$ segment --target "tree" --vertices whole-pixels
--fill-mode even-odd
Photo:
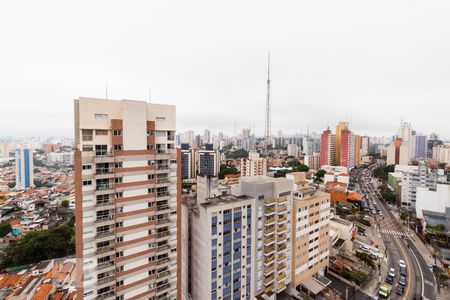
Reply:
[[[11,227],[10,223],[8,221],[4,221],[0,223],[0,237],[4,237],[9,233],[10,233],[12,228]]]
[[[233,152],[228,152],[226,156],[227,158],[232,159],[243,158],[247,158],[248,156],[248,152],[244,149],[240,149]]]
[[[224,179],[226,174],[238,174],[239,172],[234,165],[229,165],[221,164],[220,167],[219,175],[219,179]]]
[[[370,267],[375,267],[375,264],[373,260],[368,253],[358,251],[357,253],[356,251],[356,256],[358,259],[359,260],[364,263]]]
[[[326,171],[321,169],[322,170],[318,170],[315,174],[315,180],[320,181],[318,180],[322,181],[324,177],[324,176],[326,173]]]
[[[65,208],[68,208],[69,206],[69,201],[66,199],[65,199],[61,201],[61,206]]]

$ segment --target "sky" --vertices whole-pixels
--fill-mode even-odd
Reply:
[[[360,134],[389,136],[395,134],[402,118],[412,124],[414,129],[425,134],[436,132],[443,138],[450,139],[450,1],[389,0],[365,1],[263,1],[173,1],[47,1],[2,1],[0,7],[0,136],[25,136],[38,135],[73,136],[73,99],[82,96],[104,98],[107,81],[109,99],[148,100],[151,87],[151,102],[177,105],[177,130],[188,130],[233,133],[235,124],[238,130],[251,124],[258,136],[264,133],[267,62],[267,51],[271,51],[271,71],[272,133],[282,130],[286,135],[309,130],[319,132],[341,120],[347,121],[354,132]]]

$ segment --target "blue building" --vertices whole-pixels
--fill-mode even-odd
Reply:
[[[34,167],[33,162],[33,150],[25,146],[21,146],[16,149],[15,155],[16,171],[16,189],[21,190],[29,188],[34,187],[34,175],[33,171]]]

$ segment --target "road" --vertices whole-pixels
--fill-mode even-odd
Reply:
[[[378,192],[373,185],[370,168],[364,170],[365,175],[357,174],[360,191],[365,192],[369,203],[375,204],[376,208],[381,212],[383,216],[374,215],[374,219],[379,229],[380,235],[385,245],[386,249],[387,263],[389,268],[392,267],[396,270],[396,274],[391,295],[391,299],[414,299],[415,294],[421,295],[428,299],[435,299],[436,293],[433,275],[429,269],[422,255],[404,231],[402,226],[397,220],[392,210],[382,199]],[[398,263],[400,259],[404,260],[407,266],[408,274],[408,281],[406,286],[404,295],[400,296],[395,294],[395,287],[397,286],[399,277],[399,265]],[[382,274],[383,280],[385,279],[387,274]]]

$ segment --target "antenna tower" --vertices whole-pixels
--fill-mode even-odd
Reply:
[[[265,135],[266,139],[269,139],[271,135],[271,112],[270,93],[270,50],[268,53],[268,60],[267,79],[267,88],[266,103],[265,130]]]

